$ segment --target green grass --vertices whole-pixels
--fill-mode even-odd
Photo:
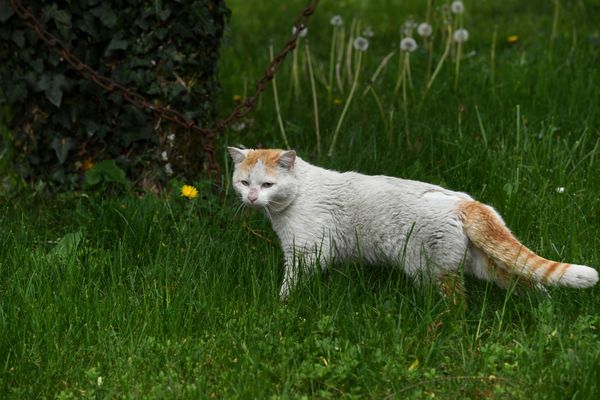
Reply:
[[[284,306],[277,300],[282,274],[282,253],[267,221],[258,213],[240,212],[226,175],[223,204],[200,181],[201,197],[185,202],[176,194],[107,196],[97,193],[72,193],[50,198],[34,192],[0,200],[0,398],[429,398],[592,399],[600,395],[600,290],[551,289],[551,300],[532,292],[513,295],[479,281],[467,279],[467,311],[451,307],[431,288],[416,288],[398,271],[355,264],[341,265],[303,284]],[[552,2],[467,2],[465,25],[471,33],[461,65],[460,87],[453,92],[454,66],[449,58],[420,111],[416,108],[425,83],[426,53],[420,49],[411,58],[414,90],[409,92],[410,137],[406,137],[401,96],[394,93],[398,60],[396,55],[374,85],[386,113],[395,112],[393,127],[381,118],[373,96],[361,97],[366,82],[361,80],[332,158],[316,155],[310,83],[300,63],[302,90],[298,98],[290,94],[290,59],[277,75],[282,115],[289,141],[305,159],[326,167],[418,179],[465,191],[498,209],[514,232],[529,247],[546,257],[600,267],[600,86],[597,2],[561,2],[557,36],[549,54],[553,12]],[[232,97],[261,74],[268,60],[268,42],[273,39],[276,51],[289,35],[292,22],[304,1],[231,2],[233,16],[220,67],[223,94],[220,106],[224,116],[233,106]],[[425,13],[425,2],[349,1],[323,1],[309,25],[309,41],[317,70],[327,71],[331,33],[330,16],[340,13],[348,25],[354,15],[376,32],[365,55],[364,79],[369,78],[383,57],[397,47],[399,25],[411,14],[419,21]],[[224,165],[228,162],[224,145],[242,143],[248,146],[283,147],[270,85],[256,111],[247,116],[245,131],[227,133],[219,143]],[[330,99],[320,79],[316,79],[325,154],[342,107],[332,101],[346,96],[335,91]],[[498,25],[496,83],[490,84],[490,49],[494,24]],[[510,33],[520,35],[518,44],[510,46],[505,40]],[[436,42],[434,57],[441,55],[441,44]]]

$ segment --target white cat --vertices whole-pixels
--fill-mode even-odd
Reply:
[[[593,286],[598,280],[598,272],[590,267],[547,260],[530,251],[512,235],[497,212],[492,208],[474,200],[465,193],[451,191],[435,185],[385,176],[369,176],[353,172],[341,173],[312,165],[298,157],[294,150],[252,150],[229,147],[229,152],[234,162],[233,185],[245,205],[264,210],[280,240],[285,257],[285,273],[280,292],[281,299],[285,300],[297,281],[301,272],[310,272],[315,266],[326,267],[334,260],[342,261],[360,258],[369,263],[389,263],[400,266],[410,276],[419,281],[430,278],[438,285],[443,294],[455,296],[455,301],[463,296],[461,271],[495,282],[505,289],[515,276],[532,285],[546,284],[583,288]]]

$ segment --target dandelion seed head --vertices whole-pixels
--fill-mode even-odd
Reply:
[[[401,28],[401,33],[405,36],[411,36],[413,31],[417,26],[417,23],[411,19],[405,21]]]
[[[403,51],[409,52],[414,52],[417,48],[418,46],[416,42],[413,38],[409,37],[406,37],[401,40],[400,45],[400,49]]]
[[[194,186],[188,185],[184,185],[181,189],[181,196],[189,199],[193,199],[197,197],[198,195],[198,191]]]
[[[172,167],[170,163],[166,163],[164,167],[166,175],[169,176],[173,175],[173,171]]]
[[[457,0],[453,2],[452,1],[451,8],[452,13],[459,15],[459,14],[463,14],[465,9],[463,1]]]
[[[469,32],[465,29],[462,28],[455,31],[453,36],[455,41],[459,43],[461,43],[466,42],[469,38]]]
[[[367,26],[363,29],[362,33],[362,37],[363,36],[366,38],[370,38],[374,36],[374,33],[371,26]]]
[[[306,26],[302,25],[300,27],[300,32],[298,36],[303,38],[304,36],[305,38],[308,32],[308,28]],[[292,35],[296,35],[297,29],[296,25],[295,27],[294,25],[292,28]]]
[[[429,23],[426,22],[420,23],[417,28],[417,33],[422,37],[429,37],[432,33],[432,27]]]
[[[338,27],[343,26],[343,20],[341,16],[340,15],[336,15],[331,18],[330,22],[334,27]]]
[[[354,48],[359,51],[365,51],[368,49],[369,43],[367,39],[363,37],[360,36],[356,38],[353,43]]]
[[[237,132],[239,132],[245,129],[246,128],[246,124],[242,121],[238,121],[231,125],[231,129],[232,129]]]

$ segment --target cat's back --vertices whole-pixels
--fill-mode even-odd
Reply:
[[[339,172],[315,166],[306,162],[302,162],[300,172],[302,177],[305,194],[316,201],[330,201],[350,207],[359,207],[376,208],[391,205],[402,204],[409,207],[425,208],[434,207],[438,204],[451,206],[459,200],[471,200],[472,198],[466,193],[453,191],[434,184],[384,175],[368,175],[352,171],[346,172]]]

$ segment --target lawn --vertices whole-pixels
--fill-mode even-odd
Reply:
[[[433,12],[432,65],[425,41],[413,32],[419,48],[409,56],[399,52],[400,28],[407,18],[424,21],[427,1],[321,1],[294,60],[290,57],[276,76],[278,107],[270,84],[253,112],[220,138],[217,146],[224,173],[222,189],[204,178],[192,183],[201,191],[192,201],[179,196],[180,181],[173,181],[162,195],[81,191],[51,195],[32,189],[0,199],[0,398],[399,398],[475,398],[590,399],[600,397],[600,289],[551,288],[550,299],[534,291],[515,293],[469,278],[466,309],[453,307],[431,287],[417,288],[399,271],[357,264],[338,265],[302,284],[285,305],[278,298],[284,256],[264,215],[241,209],[229,182],[231,167],[225,146],[242,144],[249,147],[294,147],[302,158],[323,167],[422,180],[465,192],[496,208],[523,243],[544,257],[600,267],[600,42],[600,4],[596,1],[561,2],[558,9],[552,1],[467,1],[463,22],[470,35],[459,51],[454,43],[424,97],[425,90],[446,48],[440,11]],[[302,1],[228,1],[233,13],[220,60],[221,115],[226,115],[241,97],[249,95],[268,62],[270,42],[276,53],[290,36],[294,18],[306,3]],[[334,53],[333,84],[329,86],[333,15],[343,16],[345,52],[353,20],[358,33],[369,25],[373,33],[366,52],[342,56],[337,83]],[[317,145],[313,92],[318,102],[321,150]],[[395,50],[388,63],[371,79],[384,58]],[[347,102],[360,64],[353,97]],[[338,123],[340,127],[335,147],[331,145]]]

